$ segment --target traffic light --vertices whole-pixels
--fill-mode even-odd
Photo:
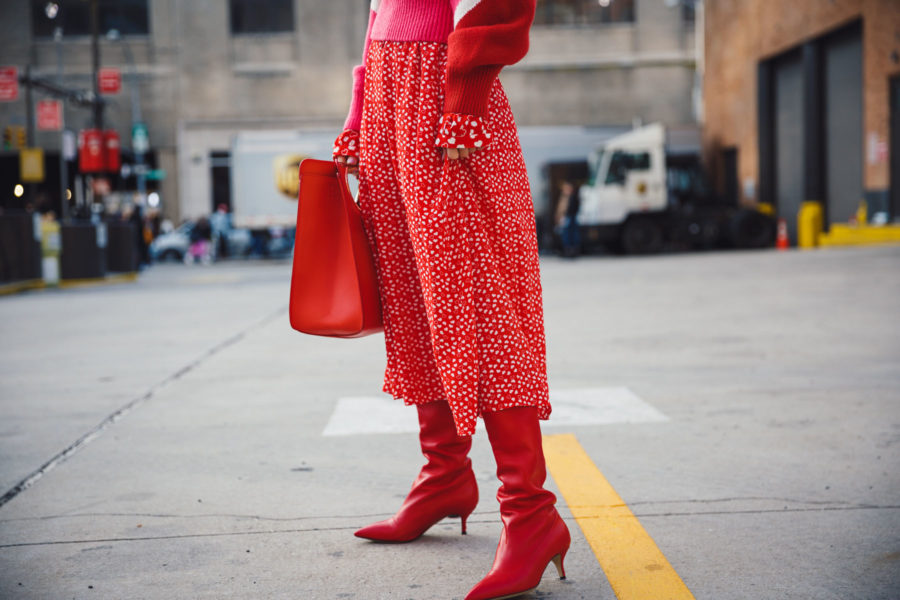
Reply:
[[[26,130],[24,126],[12,125],[4,126],[3,137],[3,150],[18,149],[23,149],[27,147]]]

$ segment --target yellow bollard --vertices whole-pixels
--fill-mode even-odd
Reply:
[[[860,203],[856,213],[856,220],[858,226],[863,226],[867,225],[867,203],[863,198]]]
[[[802,203],[798,216],[797,230],[798,234],[798,247],[803,248],[816,248],[819,244],[819,239],[823,229],[823,213],[821,203],[814,201],[807,201]]]

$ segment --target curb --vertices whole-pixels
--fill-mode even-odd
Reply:
[[[32,290],[43,290],[55,288],[65,289],[132,282],[136,282],[138,278],[138,272],[127,272],[96,278],[89,278],[60,280],[57,285],[49,285],[40,279],[35,279],[27,280],[0,285],[0,296],[5,296]]]

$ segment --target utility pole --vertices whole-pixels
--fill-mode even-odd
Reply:
[[[101,100],[99,79],[100,57],[99,32],[99,11],[98,0],[90,0],[90,11],[92,39],[92,64],[94,99],[95,103],[93,107],[94,113],[94,128],[102,133],[103,127],[103,104]],[[98,223],[100,216],[95,210],[96,206],[96,199],[94,195],[94,176],[87,175],[87,188],[88,204],[90,205],[92,222]]]
[[[92,63],[94,96],[96,100],[100,99],[99,73],[100,63],[99,22],[99,11],[98,0],[91,0],[90,11],[92,39]],[[103,126],[103,102],[96,102],[94,106],[94,127],[102,132]]]
[[[121,43],[129,66],[130,76],[131,107],[132,115],[132,148],[134,156],[138,195],[141,206],[146,203],[146,191],[147,169],[145,162],[145,156],[147,149],[146,125],[143,123],[140,105],[140,93],[138,85],[138,77],[136,64],[129,43],[118,30],[112,29],[107,34],[107,38]]]
[[[60,134],[60,152],[59,157],[61,210],[60,221],[67,224],[69,220],[68,181],[68,173],[67,162],[65,157],[66,135],[66,130],[64,118]],[[57,85],[63,87],[63,62],[62,47],[63,31],[62,27],[56,27],[54,31],[54,37],[57,53]],[[61,111],[64,117],[65,109],[65,101],[60,99]]]
[[[26,106],[26,148],[33,148],[35,141],[35,134],[34,130],[35,126],[32,86],[28,85],[26,88],[25,102]],[[26,205],[30,202],[34,208],[34,201],[35,185],[31,183],[25,184],[26,192],[25,197]],[[26,65],[26,78],[31,79],[31,64]],[[23,156],[22,149],[20,149],[20,162]]]

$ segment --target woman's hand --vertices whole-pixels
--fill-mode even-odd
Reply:
[[[445,157],[451,160],[457,160],[461,158],[468,158],[470,154],[473,154],[482,148],[440,148],[442,161]]]
[[[480,117],[458,113],[443,113],[438,123],[435,144],[440,149],[441,159],[457,160],[463,158],[467,158],[472,154],[488,146],[491,136],[485,120]]]
[[[347,172],[357,177],[359,172],[358,159],[353,156],[337,156],[336,159],[338,163],[347,168]]]
[[[348,129],[341,132],[334,142],[333,155],[334,160],[347,169],[347,172],[358,178],[359,168],[360,142],[358,131]]]

